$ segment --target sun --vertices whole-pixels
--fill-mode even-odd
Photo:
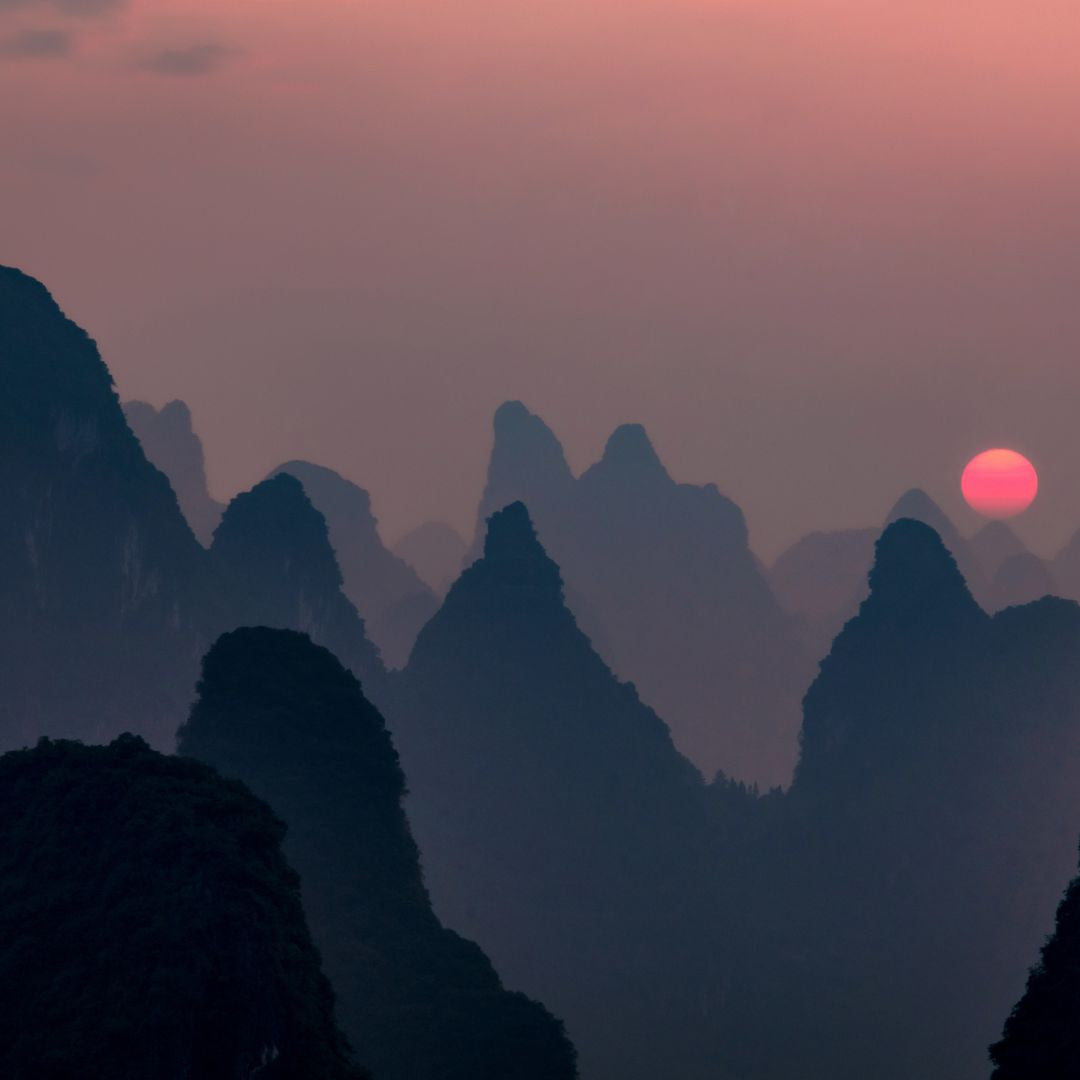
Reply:
[[[1038,489],[1038,476],[1032,463],[1019,452],[1002,448],[995,448],[983,452],[972,458],[965,468],[961,478],[961,488],[964,499],[978,513],[987,518],[1002,519],[1014,517],[1026,511],[1036,497]]]

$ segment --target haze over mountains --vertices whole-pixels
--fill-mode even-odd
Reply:
[[[799,696],[809,680],[810,665],[792,624],[775,599],[749,547],[746,525],[739,509],[712,485],[697,487],[673,482],[640,425],[623,425],[612,434],[601,460],[575,479],[553,432],[519,402],[501,406],[494,418],[494,445],[478,516],[478,531],[490,514],[516,499],[525,502],[535,519],[538,535],[565,575],[568,603],[595,646],[619,676],[633,682],[644,699],[668,721],[677,745],[710,778],[718,770],[766,785],[787,782],[795,759]]]
[[[181,500],[131,430],[93,340],[64,316],[40,282],[0,268],[0,474],[5,512],[0,517],[0,735],[4,750],[34,745],[42,734],[107,746],[47,742],[0,756],[0,970],[7,996],[0,1063],[15,1080],[81,1076],[302,1080],[372,1073],[373,1080],[655,1080],[986,1080],[995,1062],[1001,1079],[1073,1075],[1076,855],[1080,824],[1080,606],[1045,593],[1067,578],[1073,547],[1045,564],[1000,523],[965,538],[923,491],[906,492],[882,526],[810,535],[764,569],[739,508],[715,487],[676,483],[639,425],[617,427],[600,461],[575,477],[551,429],[518,402],[501,407],[473,546],[459,572],[448,570],[463,546],[439,525],[386,547],[364,490],[312,462],[290,461],[229,502],[205,545],[184,518],[206,509],[204,468],[187,410],[127,408],[163,465],[188,477]]]
[[[702,780],[674,747],[665,724],[597,656],[564,603],[559,569],[541,548],[525,507],[516,502],[489,519],[482,558],[464,572],[424,631],[391,696],[392,729],[410,785],[409,808],[437,911],[451,924],[477,939],[507,978],[552,1006],[566,1021],[587,1076],[645,1078],[665,1067],[686,1078],[710,1075],[718,1052],[707,1016],[723,992],[723,930],[716,920],[718,888]]]
[[[513,1076],[522,1080],[571,1080],[576,1074],[573,1049],[556,1021],[532,1000],[504,990],[494,969],[478,947],[438,924],[421,875],[419,855],[402,808],[404,777],[382,717],[365,698],[356,680],[331,654],[294,631],[243,629],[221,637],[206,657],[197,701],[178,738],[178,752],[210,762],[224,775],[242,780],[280,814],[288,827],[283,850],[299,872],[313,937],[338,994],[338,1017],[359,1059],[386,1080],[410,1080],[418,1076],[450,1080]]]

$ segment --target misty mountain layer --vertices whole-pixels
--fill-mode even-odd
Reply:
[[[225,775],[240,778],[271,805],[289,827],[284,850],[300,874],[309,924],[338,997],[338,1015],[360,1058],[382,1080],[565,1080],[575,1077],[574,1052],[557,1021],[526,996],[505,991],[489,961],[477,946],[445,928],[436,919],[421,875],[419,855],[402,808],[405,781],[382,717],[364,697],[356,680],[331,654],[296,632],[246,628],[221,637],[205,659],[198,700],[178,739],[179,751],[211,763]]]
[[[494,419],[495,440],[478,518],[478,536],[487,517],[518,498],[528,506],[541,540],[565,576],[568,602],[586,633],[619,677],[633,682],[643,698],[664,717],[678,746],[710,778],[717,770],[767,786],[788,781],[797,754],[798,702],[811,676],[795,626],[777,603],[749,547],[742,511],[711,484],[700,487],[673,482],[640,425],[622,425],[609,439],[602,460],[575,479],[553,432],[517,401],[500,407]]]
[[[396,678],[389,713],[409,784],[408,808],[437,912],[449,925],[480,942],[506,980],[542,1000],[566,1021],[589,1080],[715,1077],[719,1055],[713,1018],[723,998],[723,926],[718,917],[716,858],[701,776],[675,749],[665,724],[597,656],[564,603],[559,569],[540,546],[524,505],[514,504],[490,518],[483,556],[452,587],[440,611],[421,632],[408,667]]]

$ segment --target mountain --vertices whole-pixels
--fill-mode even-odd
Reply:
[[[1027,965],[1048,930],[1061,885],[1071,872],[1080,802],[1074,764],[1080,754],[1080,607],[1052,597],[988,616],[974,600],[951,552],[932,528],[901,518],[886,529],[878,542],[866,600],[841,631],[805,699],[800,762],[782,807],[762,807],[768,823],[755,851],[741,863],[747,890],[742,902],[757,923],[743,935],[745,984],[733,991],[725,1029],[733,1054],[747,1077],[772,1080],[793,1076],[888,1080],[975,1080],[986,1075],[985,1049],[1021,985]]]
[[[302,461],[291,461],[273,470],[270,476],[285,473],[301,481],[309,500],[324,517],[343,578],[345,592],[365,620],[369,636],[378,647],[388,666],[396,668],[404,665],[419,629],[436,610],[438,603],[432,590],[407,563],[387,549],[381,540],[368,493],[330,469]]]
[[[333,1018],[333,995],[306,927],[295,875],[281,855],[282,824],[240,784],[225,781],[204,764],[158,755],[137,738],[125,735],[105,748],[43,740],[36,748],[0,757],[0,1073],[10,1079],[98,1077],[114,1080],[245,1080],[256,1075],[279,1080],[362,1080]]]
[[[507,992],[481,949],[438,923],[421,875],[419,855],[402,808],[405,780],[382,717],[363,695],[357,681],[331,654],[294,631],[242,629],[222,637],[205,658],[198,699],[179,737],[179,752],[204,760],[228,776],[237,777],[268,802],[289,826],[284,851],[301,876],[304,902],[313,935],[337,994],[339,1018],[359,1057],[382,1080],[557,1080],[576,1076],[573,1051],[557,1021],[524,995]]]
[[[393,546],[394,554],[414,568],[417,573],[438,596],[444,596],[461,569],[466,555],[467,545],[463,538],[449,525],[441,521],[432,521],[424,523],[402,536]]]
[[[1010,606],[1025,604],[1058,592],[1057,586],[1046,564],[1030,551],[1007,557],[999,566],[992,582],[993,609],[998,610]]]
[[[999,520],[991,520],[981,527],[970,540],[970,547],[985,577],[992,580],[1006,560],[1013,557],[1027,554],[1027,548],[1006,522]]]
[[[208,578],[207,557],[184,519],[168,480],[149,462],[127,424],[108,371],[92,339],[64,315],[43,285],[13,268],[0,268],[0,485],[6,497],[0,521],[0,593],[4,598],[4,616],[0,624],[0,682],[6,690],[0,712],[0,746],[23,746],[43,734],[104,741],[128,729],[166,746],[189,701],[200,655],[211,639],[210,625],[220,617],[218,591]]]
[[[378,694],[386,675],[377,648],[367,639],[364,622],[342,590],[343,581],[323,516],[312,506],[300,481],[288,473],[279,473],[232,499],[216,531],[210,553],[215,569],[228,588],[231,600],[229,626],[261,626],[302,631],[337,655],[370,690]]]
[[[844,624],[855,612],[866,591],[866,578],[873,559],[873,548],[881,530],[872,528],[811,533],[797,541],[777,558],[768,572],[769,583],[780,604],[795,620],[800,630],[808,657],[824,658],[833,640]]]
[[[717,1076],[719,1053],[712,1020],[723,990],[722,926],[710,816],[700,775],[675,749],[665,724],[598,657],[565,605],[559,569],[543,551],[524,506],[518,502],[491,516],[482,557],[463,573],[418,639],[406,670],[395,678],[389,713],[409,784],[408,808],[436,908],[447,924],[478,941],[508,981],[542,1000],[564,1019],[580,1054],[583,1076],[592,1080],[677,1076],[685,1080]]]
[[[1080,1049],[1075,1036],[1080,1019],[1080,878],[1073,878],[1058,909],[1054,933],[1042,948],[1039,961],[1030,974],[1025,992],[1006,1021],[1003,1037],[989,1049],[995,1066],[991,1080],[1065,1080],[1080,1075]]]
[[[798,701],[811,676],[795,626],[779,606],[750,549],[742,511],[711,484],[699,487],[673,481],[640,424],[624,424],[611,435],[601,460],[575,480],[554,435],[540,419],[516,402],[503,405],[495,415],[495,441],[479,517],[483,520],[516,498],[528,506],[542,542],[563,570],[569,604],[592,643],[620,677],[632,681],[644,699],[665,718],[680,749],[709,777],[719,770],[768,785],[787,782],[797,753]]]
[[[175,399],[159,409],[145,402],[133,400],[122,405],[127,422],[139,441],[148,459],[168,477],[189,525],[204,546],[209,546],[215,529],[224,510],[224,505],[213,499],[208,491],[202,442],[193,429],[190,410],[185,402]]]
[[[1078,530],[1052,561],[1049,570],[1064,596],[1080,601],[1080,530]]]

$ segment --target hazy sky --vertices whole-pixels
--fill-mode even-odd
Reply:
[[[1080,525],[1080,7],[1076,0],[136,0],[0,0],[0,260],[36,274],[98,339],[124,397],[188,400],[206,444],[214,493],[224,498],[284,459],[301,456],[335,467],[371,490],[388,538],[430,516],[469,527],[483,478],[493,408],[519,397],[554,426],[576,468],[592,462],[615,423],[643,421],[677,478],[716,482],[746,509],[756,547],[766,557],[807,529],[877,522],[904,487],[921,484],[959,517],[959,473],[967,457],[994,444],[1028,452],[1041,472],[1042,495],[1020,530],[1047,551]]]

